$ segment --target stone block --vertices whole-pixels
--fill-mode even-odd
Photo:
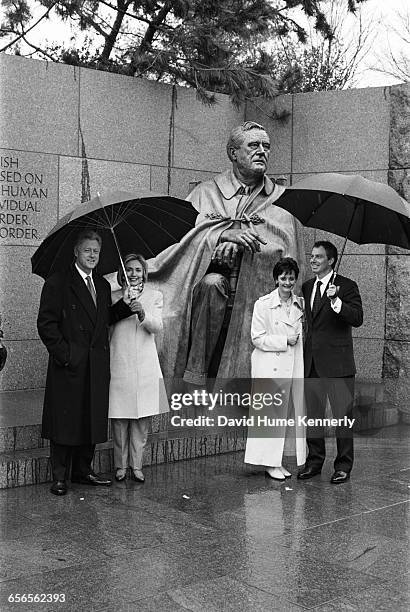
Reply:
[[[0,455],[0,489],[36,484],[51,481],[51,466],[49,460],[49,448],[42,448],[40,449],[33,449],[25,451],[18,451],[14,453],[4,453]]]
[[[389,94],[387,88],[367,88],[302,94],[294,97],[293,127],[293,172],[299,173],[312,172],[332,172],[361,171],[390,167],[388,158],[390,123]]]
[[[406,255],[391,255],[387,257],[386,308],[386,338],[389,340],[404,341],[410,341],[410,258],[408,254]]]
[[[113,471],[114,469],[113,453],[112,442],[105,442],[107,443],[98,444],[96,447],[92,465],[95,472],[99,474],[107,474]]]
[[[394,189],[404,198],[409,202],[410,200],[410,168],[401,168],[399,169],[389,170],[388,175],[388,184]]]
[[[380,379],[382,375],[383,365],[383,361],[384,339],[372,339],[355,337],[354,340],[354,353],[357,372],[357,378],[365,378]]]
[[[0,311],[2,318],[2,327],[7,347],[10,341],[23,340],[27,338],[38,338],[36,323],[41,290],[44,281],[38,276],[31,273],[31,266],[30,257],[34,252],[34,248],[11,246],[0,246],[0,285],[2,289],[0,296]],[[10,367],[10,354],[6,365],[6,369]]]
[[[46,375],[48,359],[48,353],[40,340],[28,340],[8,341],[7,348],[9,352],[7,362],[5,367],[0,374],[0,390],[36,389],[44,386]]]
[[[406,341],[399,342],[394,340],[386,340],[384,349],[383,364],[383,377],[385,378],[386,394],[386,398],[390,405],[397,408],[401,412],[408,414],[410,413],[410,343]]]
[[[78,109],[79,69],[73,66],[24,58],[19,56],[2,53],[0,57],[0,127],[2,146],[24,151],[35,151],[73,155],[78,155]]]
[[[399,424],[400,416],[399,412],[396,407],[391,407],[387,402],[379,402],[367,407],[357,407],[354,411],[355,420],[354,429],[355,432],[360,432],[365,435],[368,432]],[[387,431],[385,435],[389,435]]]
[[[120,190],[138,194],[138,190],[151,190],[150,166],[146,165],[109,161],[98,159],[87,159],[90,182],[91,198],[100,193],[109,192]],[[81,204],[81,185],[82,159],[77,157],[60,158],[59,193],[59,217],[63,216],[74,207]]]
[[[303,233],[305,248],[306,254],[307,252],[307,261],[309,261],[309,259],[313,245],[316,242],[317,238],[316,238],[318,230],[311,228],[307,227],[303,227]],[[312,275],[309,267],[309,271],[308,278]]]
[[[0,245],[27,246],[39,245],[56,222],[58,203],[58,156],[38,153],[29,153],[12,149],[1,149],[0,195]]]
[[[152,81],[87,69],[80,69],[80,118],[86,153],[91,158],[146,164],[168,165],[169,122],[171,109],[171,86],[157,83]]]
[[[170,195],[183,199],[186,198],[196,183],[205,181],[210,179],[217,173],[198,170],[179,168],[171,168]],[[168,171],[167,167],[151,166],[151,190],[155,192],[166,194],[168,189]],[[227,167],[230,166],[227,159]]]
[[[271,149],[268,167],[268,173],[290,173],[292,169],[292,96],[287,95],[278,97],[273,100],[268,100],[260,99],[247,102],[245,111],[246,121],[254,121],[263,125],[266,129],[270,137],[271,143]]]
[[[394,188],[397,192],[409,202],[410,200],[410,168],[402,168],[395,170],[389,170],[388,175],[388,182],[390,186]],[[388,254],[401,254],[408,255],[408,250],[400,247],[388,246],[387,250]],[[408,208],[410,212],[410,204],[408,204]]]
[[[410,83],[404,83],[390,87],[390,168],[395,169],[410,168],[410,128],[408,119],[410,115]]]
[[[30,426],[35,427],[41,422],[44,393],[44,389],[26,389],[14,391],[4,391],[0,393],[0,427],[3,429],[12,429],[17,427]]]
[[[226,151],[226,145],[231,129],[244,121],[244,108],[236,110],[226,95],[217,94],[218,103],[212,106],[207,106],[197,99],[195,91],[187,88],[177,88],[177,105],[175,113],[174,142],[171,165],[178,168],[189,168],[197,170],[205,170],[217,173],[222,171],[229,166],[229,162]],[[168,131],[169,119],[169,110],[166,121],[166,128]],[[167,162],[159,164],[167,167]],[[168,144],[168,132],[165,143]]]
[[[42,448],[49,445],[49,440],[44,440],[41,436],[41,424],[33,425],[9,427],[0,427],[0,453],[7,452],[13,452],[21,450],[26,450],[36,448]]]

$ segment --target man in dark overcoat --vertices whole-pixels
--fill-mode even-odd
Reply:
[[[71,462],[71,481],[83,484],[108,486],[112,481],[96,476],[91,467],[96,444],[107,440],[109,386],[110,376],[109,325],[133,314],[134,303],[127,304],[122,300],[111,306],[111,293],[109,283],[94,272],[98,263],[101,246],[101,237],[95,231],[84,231],[79,235],[74,248],[75,262],[67,271],[53,274],[45,282],[41,296],[37,325],[39,334],[49,353],[49,357],[43,413],[42,436],[50,441],[50,454],[53,477],[51,492],[56,495],[64,495],[67,491],[67,481]]]
[[[305,389],[308,418],[317,419],[317,423],[308,429],[307,440],[309,451],[305,466],[298,474],[299,479],[306,480],[320,473],[325,459],[325,444],[323,422],[328,397],[334,418],[339,419],[339,424],[336,429],[337,454],[334,463],[334,472],[331,478],[331,484],[341,484],[349,479],[354,457],[352,422],[352,415],[354,391],[354,379],[356,371],[353,351],[352,328],[361,326],[363,322],[362,302],[357,284],[352,280],[333,272],[338,257],[336,247],[329,241],[317,241],[313,246],[310,261],[312,271],[316,276],[305,282],[302,287],[305,304],[307,328],[304,349]]]

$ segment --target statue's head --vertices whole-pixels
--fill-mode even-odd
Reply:
[[[270,140],[265,128],[261,125],[252,121],[248,121],[232,129],[227,145],[227,153],[229,158],[233,165],[234,172],[238,179],[248,184],[252,184],[257,182],[262,178],[266,171],[270,152]]]

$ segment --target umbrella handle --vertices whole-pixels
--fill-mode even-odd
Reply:
[[[118,243],[117,238],[115,234],[114,229],[115,228],[111,227],[109,228],[113,236],[114,242],[116,246],[124,276],[125,280],[127,284],[128,288],[130,288],[130,284],[127,276],[124,263],[121,254]]]
[[[333,280],[333,284],[334,282],[335,277],[338,272],[342,258],[344,253],[348,238],[346,236],[337,262],[334,271]]]

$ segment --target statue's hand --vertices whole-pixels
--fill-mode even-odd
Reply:
[[[234,267],[238,254],[242,252],[243,248],[238,244],[234,242],[223,242],[216,246],[212,255],[212,262],[214,263],[232,268]]]
[[[221,234],[220,241],[222,243],[226,242],[230,242],[238,244],[247,250],[253,253],[258,252],[261,250],[260,244],[267,244],[267,242],[253,230],[249,229],[228,229]]]

